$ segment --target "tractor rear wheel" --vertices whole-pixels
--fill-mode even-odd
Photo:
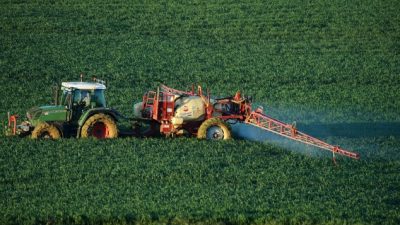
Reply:
[[[230,127],[227,123],[222,120],[218,118],[210,118],[202,123],[198,130],[197,136],[199,139],[218,140],[227,140],[231,138],[231,132]]]
[[[87,119],[82,128],[81,133],[81,137],[84,138],[90,137],[94,137],[98,139],[111,138],[115,138],[118,136],[118,132],[116,123],[115,123],[114,119],[107,115],[100,113],[92,116],[88,119]]]
[[[54,125],[43,122],[36,126],[32,132],[31,137],[33,139],[58,139],[61,137],[61,133],[58,128]]]

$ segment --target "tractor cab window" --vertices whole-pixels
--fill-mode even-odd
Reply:
[[[102,89],[97,89],[99,90],[94,90],[94,102],[96,103],[96,107],[106,107],[106,102],[104,94],[104,90]]]
[[[80,105],[86,107],[90,106],[90,91],[88,90],[82,90],[76,89],[75,91],[74,89],[74,94],[73,103],[77,105]]]
[[[63,89],[59,100],[60,104],[66,106],[71,107],[72,105],[84,107],[106,107],[106,102],[104,94],[104,90],[100,89],[96,90],[86,90],[74,89],[76,90]]]

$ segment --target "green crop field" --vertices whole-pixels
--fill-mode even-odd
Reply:
[[[296,120],[299,128],[329,142],[361,153],[361,160],[355,160],[338,157],[338,165],[334,166],[329,153],[317,154],[319,150],[258,138],[263,135],[258,131],[253,134],[259,141],[237,140],[210,142],[187,138],[125,138],[101,141],[96,140],[66,139],[54,141],[36,140],[0,136],[0,224],[380,224],[400,224],[400,0],[317,0],[313,1],[285,0],[189,1],[63,0],[0,0],[0,119],[5,122],[7,111],[23,116],[29,107],[47,104],[52,101],[51,85],[77,80],[82,72],[88,79],[94,75],[107,81],[107,104],[128,116],[132,116],[132,104],[141,100],[144,91],[156,88],[160,83],[179,89],[185,89],[193,83],[209,88],[214,96],[231,96],[238,90],[253,97],[256,104],[264,106],[266,114],[288,122]]]

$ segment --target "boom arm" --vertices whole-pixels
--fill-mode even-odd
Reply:
[[[349,151],[343,149],[338,146],[334,146],[327,143],[304,133],[300,132],[293,126],[272,118],[265,115],[257,110],[252,112],[246,117],[245,122],[246,123],[274,133],[287,138],[297,141],[320,148],[326,150],[330,151],[334,154],[338,154],[346,156],[355,159],[359,159],[359,154]]]

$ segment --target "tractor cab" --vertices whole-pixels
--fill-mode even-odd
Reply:
[[[58,99],[57,104],[58,105],[66,106],[69,109],[80,106],[79,107],[84,109],[95,108],[106,107],[106,103],[104,94],[106,87],[104,84],[91,82],[63,82],[61,88],[61,94]]]
[[[85,111],[95,108],[106,108],[106,102],[104,93],[106,88],[104,84],[92,82],[63,82],[61,86],[60,95],[55,105],[64,106],[67,113],[66,117],[67,121],[77,121]]]

